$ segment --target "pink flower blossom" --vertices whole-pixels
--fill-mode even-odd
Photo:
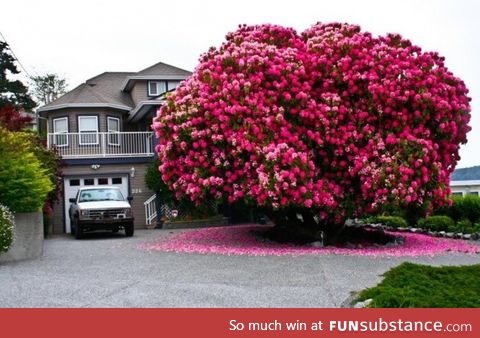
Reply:
[[[459,145],[466,142],[470,112],[468,91],[464,83],[447,69],[439,54],[424,51],[399,35],[374,36],[354,25],[317,23],[299,35],[294,29],[274,25],[240,26],[238,30],[227,35],[226,40],[220,47],[211,49],[200,57],[200,62],[191,76],[167,96],[166,103],[160,108],[152,126],[160,142],[156,148],[161,163],[162,180],[180,197],[187,197],[196,202],[211,198],[209,186],[219,184],[206,180],[213,176],[222,179],[221,196],[231,202],[244,199],[267,208],[305,206],[314,210],[320,218],[332,221],[376,211],[388,203],[402,208],[427,204],[431,210],[448,202],[449,178],[459,158]]]
[[[262,240],[255,232],[267,230],[269,226],[249,225],[207,228],[179,232],[161,237],[155,241],[143,244],[139,247],[146,250],[185,253],[236,255],[260,256],[309,255],[324,255],[328,254],[370,256],[410,257],[423,256],[432,256],[449,252],[456,252],[472,254],[480,254],[480,247],[476,245],[460,240],[431,237],[426,235],[411,233],[403,233],[387,232],[392,235],[404,238],[404,244],[392,247],[380,246],[353,248],[329,246],[325,247],[301,246],[290,244],[281,244]]]

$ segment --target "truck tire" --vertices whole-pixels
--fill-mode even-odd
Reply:
[[[74,218],[75,230],[75,234],[74,234],[76,239],[80,239],[83,238],[83,234],[84,234],[82,226],[79,224],[78,219],[79,218]]]
[[[132,237],[134,234],[134,225],[132,224],[125,226],[125,236],[128,237]]]

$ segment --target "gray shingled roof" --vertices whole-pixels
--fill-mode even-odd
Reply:
[[[451,181],[469,181],[480,180],[480,166],[475,166],[473,167],[456,169],[451,176]]]
[[[40,108],[39,111],[55,109],[53,108],[66,105],[95,104],[125,106],[133,109],[134,105],[129,94],[121,91],[120,89],[126,77],[136,73],[126,72],[105,72],[90,79],[85,82],[56,100]]]
[[[131,75],[138,76],[178,76],[182,77],[191,75],[191,72],[177,67],[173,66],[160,62],[155,64],[142,70],[137,73]]]
[[[154,77],[169,79],[183,79],[191,75],[191,72],[160,62],[138,72],[106,72],[92,78],[49,104],[39,108],[38,112],[53,110],[74,106],[105,106],[114,107],[119,109],[130,110],[134,108],[134,104],[128,91],[132,87],[136,80]],[[128,84],[128,89],[125,88]]]

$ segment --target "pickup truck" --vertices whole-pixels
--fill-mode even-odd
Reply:
[[[97,187],[80,188],[75,198],[69,198],[71,204],[69,210],[69,214],[71,222],[71,231],[75,238],[79,239],[83,237],[85,232],[99,230],[108,230],[116,232],[123,228],[127,237],[133,236],[134,232],[134,219],[132,213],[130,202],[133,198],[129,197],[125,198],[118,187],[108,186]]]

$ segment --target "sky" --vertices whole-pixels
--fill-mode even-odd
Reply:
[[[480,40],[477,35],[480,31],[480,0],[404,0],[400,1],[354,0],[235,0],[155,0],[108,1],[104,0],[61,1],[47,0],[2,0],[0,7],[1,14],[0,30],[27,72],[32,75],[53,72],[67,78],[70,90],[88,79],[105,71],[138,71],[160,61],[191,71],[196,66],[199,56],[211,46],[218,46],[223,42],[225,34],[236,29],[239,24],[253,24],[272,23],[295,28],[299,32],[318,22],[346,22],[360,25],[363,29],[379,36],[388,33],[398,33],[423,49],[436,51],[446,58],[446,66],[457,76],[464,80],[472,98],[472,130],[468,135],[469,142],[460,149],[461,160],[456,168],[480,165]]]

